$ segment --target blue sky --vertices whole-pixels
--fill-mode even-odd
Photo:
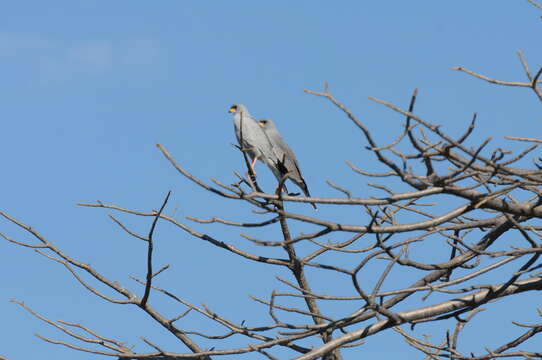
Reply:
[[[258,219],[247,206],[212,196],[178,175],[154,145],[159,142],[189,171],[205,180],[214,177],[228,184],[236,181],[232,171],[243,171],[243,160],[231,145],[235,140],[228,106],[244,102],[255,116],[273,118],[296,153],[309,186],[315,196],[337,196],[325,180],[349,187],[357,196],[378,196],[344,164],[345,159],[371,170],[382,169],[364,148],[366,144],[350,122],[326,101],[303,93],[304,88],[320,90],[327,81],[334,95],[353,110],[384,144],[400,132],[400,117],[366,98],[373,95],[405,107],[414,88],[419,88],[418,113],[454,135],[467,126],[473,112],[478,112],[477,140],[493,135],[493,147],[503,146],[503,135],[532,136],[541,130],[540,102],[526,89],[496,87],[450,69],[458,65],[504,80],[525,81],[525,76],[514,52],[522,49],[533,70],[542,66],[542,48],[538,46],[541,27],[540,13],[526,1],[513,2],[481,0],[393,2],[237,1],[117,1],[111,2],[58,0],[54,2],[26,1],[3,3],[0,14],[0,101],[2,170],[1,209],[33,226],[67,252],[135,290],[141,291],[126,275],[143,276],[145,247],[125,234],[107,218],[108,211],[77,207],[76,202],[104,202],[147,211],[158,208],[168,189],[174,192],[166,213],[178,216],[226,216],[231,219]],[[2,355],[15,359],[89,359],[94,357],[44,343],[32,336],[36,332],[53,337],[62,336],[8,301],[16,297],[50,318],[80,322],[145,350],[138,337],[144,336],[167,347],[174,342],[136,309],[111,305],[85,293],[63,268],[28,250],[0,241],[2,282],[0,316],[4,321]],[[196,304],[204,303],[238,321],[262,310],[245,295],[267,296],[278,283],[272,278],[282,271],[250,264],[163,224],[158,225],[156,263],[173,265],[159,282]],[[239,230],[197,223],[194,227],[232,243],[256,251],[239,236]],[[2,219],[0,232],[22,240],[29,238]],[[271,191],[275,179],[262,165],[258,165],[262,186]],[[149,221],[118,215],[138,231],[147,232]],[[370,340],[363,351],[377,351],[385,338]],[[318,215],[325,217],[341,216],[336,208],[323,208]],[[295,210],[312,215],[312,207],[295,205]],[[391,349],[379,358],[397,358]]]

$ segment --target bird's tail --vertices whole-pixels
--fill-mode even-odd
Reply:
[[[297,184],[302,190],[306,196],[307,197],[311,197],[310,193],[308,189],[307,185],[303,179],[301,179],[301,182],[296,182]],[[319,210],[318,209],[316,205],[316,204],[311,202],[311,204],[315,210]]]

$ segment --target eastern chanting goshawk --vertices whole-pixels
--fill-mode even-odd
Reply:
[[[298,186],[299,186],[307,197],[311,197],[311,196],[306,183],[301,173],[298,161],[293,151],[284,140],[277,128],[273,120],[269,119],[261,119],[258,123],[262,128],[273,147],[274,153],[278,158],[278,162],[275,162],[276,166],[271,169],[279,181],[286,174],[288,174],[288,178]],[[311,203],[314,208],[317,209],[315,204]]]
[[[277,162],[278,158],[268,138],[256,120],[249,113],[245,105],[239,104],[235,104],[230,107],[229,112],[234,114],[234,127],[236,136],[242,151],[245,151],[252,160],[251,167],[252,171],[258,159],[265,163],[268,167],[273,168]]]
[[[230,107],[229,112],[234,114],[234,126],[237,139],[242,150],[247,152],[252,161],[251,166],[252,171],[258,159],[264,162],[272,171],[279,182],[285,175],[301,188],[306,196],[311,197],[308,188],[301,174],[297,160],[291,148],[287,145],[278,131],[273,121],[265,119],[258,122],[250,115],[245,105],[239,104],[235,104]],[[314,208],[317,208],[315,204],[311,203]]]

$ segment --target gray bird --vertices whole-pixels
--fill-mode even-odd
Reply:
[[[261,119],[258,123],[263,130],[273,147],[275,155],[279,160],[270,162],[275,166],[268,165],[279,181],[286,174],[288,174],[288,178],[301,188],[307,197],[311,197],[311,196],[306,183],[301,173],[297,159],[292,149],[288,146],[279,132],[274,122],[269,119]],[[314,208],[317,209],[315,204],[311,203]]]
[[[230,107],[229,112],[234,114],[234,123],[235,133],[241,149],[247,153],[252,160],[251,167],[253,171],[257,160],[261,160],[271,169],[275,168],[278,161],[278,157],[274,150],[274,148],[269,139],[262,128],[254,118],[249,113],[245,105],[239,104],[235,104]]]

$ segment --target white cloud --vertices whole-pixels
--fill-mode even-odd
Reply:
[[[27,52],[32,51],[40,53],[41,52],[47,51],[55,47],[54,43],[49,39],[27,35],[6,33],[0,33],[0,58],[14,56],[18,56]]]
[[[160,59],[160,51],[157,42],[152,39],[151,38],[140,38],[132,39],[124,44],[122,51],[119,55],[119,61],[124,65],[132,67],[140,67],[157,66]]]
[[[157,42],[150,38],[143,37],[117,40],[101,39],[76,43],[40,36],[24,35],[0,32],[0,66],[4,62],[8,62],[8,67],[18,70],[26,77],[32,77],[40,83],[52,83],[65,82],[76,78],[108,74],[113,76],[114,72],[135,71],[139,74],[152,71],[159,67],[160,57],[160,48]]]
[[[109,42],[96,42],[92,43],[87,43],[75,46],[67,50],[67,60],[76,67],[93,71],[107,71],[113,66],[114,62],[113,45]]]

